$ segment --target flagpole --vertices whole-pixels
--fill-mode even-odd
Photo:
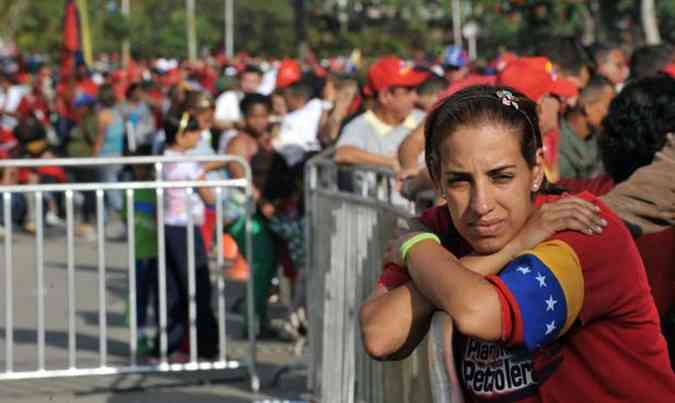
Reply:
[[[121,63],[123,68],[127,68],[129,63],[130,57],[130,42],[127,36],[122,43],[122,52]],[[122,0],[121,11],[125,17],[128,24],[129,22],[129,17],[130,7],[129,0]]]
[[[88,15],[87,0],[77,0],[77,5],[79,10],[81,25],[81,31],[82,49],[84,60],[86,65],[91,66],[93,63],[93,55],[89,21]]]
[[[195,26],[195,0],[186,0],[186,24],[188,47],[188,57],[190,61],[195,61],[197,58],[197,48]]]
[[[228,59],[232,59],[234,52],[234,19],[233,4],[233,0],[225,0],[225,53]]]

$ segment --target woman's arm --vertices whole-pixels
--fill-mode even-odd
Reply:
[[[424,123],[422,123],[409,134],[400,145],[398,151],[398,157],[400,164],[403,169],[410,169],[418,167],[418,160],[419,156],[424,150],[425,145],[424,130]]]
[[[518,236],[499,252],[486,256],[469,256],[458,259],[439,245],[431,241],[420,242],[413,247],[407,263],[415,283],[407,282],[387,292],[384,288],[379,289],[361,308],[360,321],[362,336],[366,349],[375,359],[404,359],[419,343],[428,329],[432,313],[437,307],[459,317],[452,317],[460,331],[483,338],[497,338],[501,329],[500,314],[500,307],[495,289],[483,277],[500,271],[519,254],[547,239],[560,230],[570,229],[586,233],[599,233],[606,224],[598,215],[598,209],[594,204],[576,197],[567,197],[554,203],[544,205],[534,213]],[[400,256],[400,246],[408,239],[425,228],[418,220],[408,221],[405,231],[413,231],[391,242],[384,261],[404,266]],[[412,251],[420,255],[414,258]]]
[[[205,187],[196,188],[199,195],[204,202],[205,203],[211,205],[215,203],[215,198],[214,193],[211,188]]]
[[[109,111],[102,110],[97,114],[96,119],[97,123],[96,128],[97,131],[93,148],[93,156],[97,156],[101,149],[105,140],[106,132],[109,125],[112,117]],[[81,129],[86,131],[85,125],[83,125],[84,119],[80,124],[82,125]]]
[[[411,278],[421,294],[429,300],[432,305],[446,312],[450,316],[460,332],[465,335],[479,338],[485,340],[498,340],[501,335],[501,307],[496,289],[483,276],[468,269],[453,255],[436,242],[429,240],[418,242],[410,251],[408,259],[408,268]]]
[[[238,156],[242,158],[246,161],[249,161],[250,157],[245,139],[241,133],[231,140],[228,144],[227,150],[226,154]],[[244,168],[239,163],[235,162],[228,162],[226,165],[227,170],[232,178],[237,179],[244,178],[245,172]]]
[[[379,360],[398,360],[406,358],[417,346],[422,340],[428,331],[432,315],[435,309],[417,289],[415,285],[409,281],[403,285],[388,291],[384,287],[378,286],[373,292],[367,302],[362,305],[359,311],[359,321],[362,339],[365,350],[372,358]]]

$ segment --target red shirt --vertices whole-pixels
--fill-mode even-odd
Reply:
[[[672,372],[657,313],[638,251],[623,223],[598,199],[586,192],[578,196],[596,203],[602,208],[602,215],[609,223],[603,234],[590,236],[570,231],[562,232],[511,262],[498,275],[486,277],[497,289],[502,309],[502,337],[499,343],[487,342],[473,338],[457,337],[455,348],[458,373],[468,401],[574,402],[579,401],[607,402],[622,401],[675,402],[675,376]],[[466,254],[466,243],[457,239],[446,206],[429,209],[419,219],[440,237],[447,248],[458,256]],[[537,199],[538,204],[557,200],[561,196],[542,196]]]
[[[49,112],[50,114],[49,106],[46,100],[42,95],[31,92],[23,96],[17,108],[17,111],[20,119],[25,119],[33,115],[41,122],[44,124],[49,124]]]
[[[658,312],[662,316],[668,314],[675,303],[675,228],[671,228],[654,234],[644,235],[638,238],[636,242],[647,272],[648,279]],[[615,185],[612,179],[606,176],[600,176],[589,180],[562,180],[556,185],[575,193],[587,191],[597,196],[601,196],[612,190]]]

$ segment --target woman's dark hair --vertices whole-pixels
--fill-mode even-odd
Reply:
[[[109,84],[104,84],[99,88],[98,95],[98,101],[102,106],[106,108],[110,108],[114,107],[117,102],[116,96],[112,86]]]
[[[127,99],[129,99],[133,94],[135,92],[138,90],[142,90],[144,89],[140,82],[132,82],[128,87],[125,93],[126,100]]]
[[[260,104],[264,106],[268,111],[272,111],[272,102],[269,96],[257,93],[251,93],[244,96],[240,103],[240,109],[243,115],[247,116],[254,105]]]
[[[537,150],[542,147],[542,141],[536,108],[536,104],[520,92],[508,87],[480,85],[468,87],[452,95],[440,102],[428,116],[425,125],[425,156],[427,168],[433,181],[440,180],[441,164],[440,145],[450,134],[463,127],[474,127],[481,124],[489,123],[509,128],[520,134],[521,152],[529,167],[535,166]],[[545,180],[541,188],[544,193],[551,190]]]
[[[607,173],[617,183],[626,180],[637,169],[652,162],[656,152],[664,147],[667,133],[675,133],[675,79],[663,74],[658,76],[645,78],[629,83],[610,103],[608,113],[603,122],[603,133],[598,139],[601,156]]]
[[[164,120],[163,125],[165,136],[165,141],[166,145],[171,145],[175,144],[178,133],[182,133],[189,131],[199,130],[199,123],[193,115],[186,111],[168,115]]]

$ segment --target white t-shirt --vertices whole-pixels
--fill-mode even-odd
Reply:
[[[218,121],[239,121],[241,118],[241,113],[239,105],[240,102],[243,97],[243,92],[231,90],[223,93],[216,99],[215,106],[214,119]]]
[[[28,91],[28,88],[24,86],[14,85],[8,88],[7,91],[0,91],[0,110],[11,113],[15,113],[17,110],[21,100]],[[3,128],[10,131],[14,129],[18,122],[16,118],[11,116],[6,115],[2,117],[1,123]]]
[[[277,71],[276,69],[270,69],[264,73],[262,81],[257,91],[261,94],[266,95],[270,95],[274,91],[276,87],[276,83]]]
[[[165,224],[177,226],[187,226],[188,222],[188,199],[184,188],[165,189],[164,212],[164,220]],[[197,180],[205,174],[199,162],[179,162],[177,163],[168,163],[164,165],[162,175],[163,181],[190,181]],[[191,196],[191,211],[194,225],[202,225],[204,218],[204,204],[195,188]],[[189,155],[187,153],[179,152],[168,148],[164,153],[165,156],[177,157]]]
[[[303,107],[286,115],[282,122],[279,135],[274,139],[273,144],[274,148],[284,157],[289,165],[292,166],[301,161],[307,152],[320,150],[320,145],[317,137],[321,115],[323,111],[323,104],[321,100],[317,99],[312,99]]]
[[[353,119],[344,129],[336,147],[347,146],[356,147],[373,154],[386,157],[396,157],[400,145],[410,132],[416,128],[426,116],[423,111],[417,109],[412,111],[404,121],[399,126],[391,126],[380,120],[376,114],[371,111],[367,111]],[[369,192],[371,196],[385,189],[377,189],[376,182],[376,176],[371,172],[355,172],[353,178],[353,184],[357,192],[361,191],[362,186],[367,185]],[[408,202],[397,192],[393,194],[392,201],[393,205],[407,206]],[[394,181],[390,184],[394,189]]]
[[[367,111],[353,119],[350,123],[345,126],[336,147],[347,146],[353,146],[373,154],[386,157],[394,157],[397,155],[399,146],[403,142],[410,132],[416,128],[426,116],[421,110],[414,109],[400,125],[396,126],[391,126],[380,120],[376,114],[371,111]]]

